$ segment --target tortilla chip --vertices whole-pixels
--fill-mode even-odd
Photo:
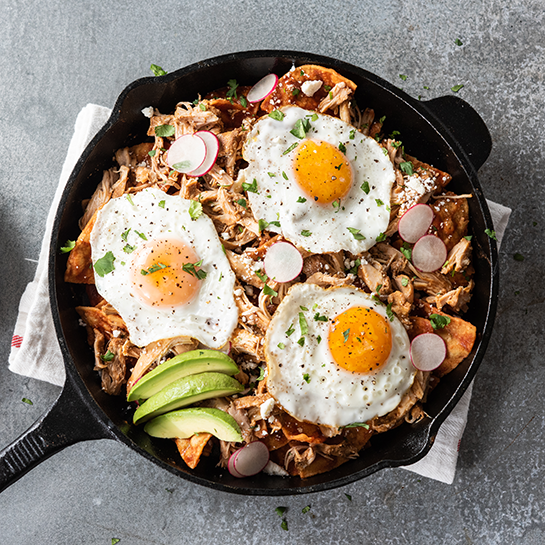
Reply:
[[[338,83],[342,82],[354,92],[357,87],[355,83],[344,77],[334,70],[315,65],[302,65],[290,71],[280,78],[274,91],[265,99],[261,102],[261,109],[269,113],[284,106],[295,105],[308,110],[317,110],[319,104],[327,95],[329,91]],[[318,80],[324,82],[318,91],[310,98],[302,92],[301,87],[305,81],[315,81]]]
[[[469,206],[466,198],[449,199],[447,193],[447,196],[428,202],[434,212],[435,216],[432,223],[432,228],[438,237],[442,239],[449,251],[468,233],[469,215]],[[450,195],[455,195],[451,192]]]
[[[67,265],[64,279],[67,282],[83,284],[94,284],[94,274],[92,266],[91,253],[90,236],[97,217],[96,211],[79,236],[75,244],[68,257]]]
[[[283,433],[289,441],[297,441],[305,443],[322,443],[328,438],[322,434],[319,426],[306,422],[297,420],[286,413],[281,413],[278,418],[281,423]]]
[[[180,455],[186,464],[193,470],[198,464],[204,449],[212,435],[209,433],[200,433],[194,435],[187,439],[182,439],[178,438],[174,439]]]

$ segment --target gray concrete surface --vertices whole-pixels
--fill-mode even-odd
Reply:
[[[501,252],[502,283],[495,331],[477,378],[455,482],[451,487],[398,469],[384,471],[341,489],[302,497],[248,498],[229,495],[191,485],[151,464],[119,444],[105,440],[75,445],[49,459],[0,495],[0,544],[109,544],[116,537],[121,545],[196,543],[274,543],[503,544],[535,545],[545,543],[544,438],[543,274],[545,99],[545,62],[544,3],[539,0],[369,1],[201,1],[146,3],[141,2],[0,0],[0,97],[1,285],[0,449],[29,427],[54,401],[60,388],[9,373],[7,358],[20,295],[33,275],[44,224],[78,110],[89,102],[112,106],[119,92],[132,80],[148,74],[151,61],[171,70],[215,55],[251,49],[279,48],[301,50],[335,56],[374,72],[422,99],[451,94],[452,85],[465,84],[459,95],[480,113],[490,128],[495,148],[479,175],[487,197],[514,208]],[[287,505],[288,532],[282,530],[274,508]],[[524,261],[513,260],[516,251],[524,255]],[[32,406],[20,401],[24,397],[33,400]],[[310,503],[310,514],[300,511]]]

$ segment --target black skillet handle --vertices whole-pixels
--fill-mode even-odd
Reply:
[[[37,465],[55,453],[70,445],[84,440],[105,438],[109,438],[113,436],[106,426],[97,420],[89,411],[84,404],[68,375],[66,382],[61,394],[51,409],[29,428],[26,432],[0,452],[0,493]]]
[[[424,102],[425,106],[442,122],[467,155],[470,162],[477,171],[482,166],[490,154],[492,147],[492,139],[487,127],[480,115],[466,102],[456,96],[444,96]]]

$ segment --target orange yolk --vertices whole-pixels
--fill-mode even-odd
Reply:
[[[143,303],[155,307],[174,307],[188,303],[193,299],[200,287],[200,280],[193,275],[183,270],[183,266],[188,263],[193,264],[200,261],[192,247],[179,240],[171,239],[150,241],[140,247],[135,253],[132,266],[132,286],[133,292]]]
[[[296,181],[301,188],[313,201],[323,204],[329,204],[345,196],[348,192],[352,183],[352,169],[344,154],[336,147],[329,143],[322,141],[315,141],[309,139],[301,143],[297,148],[297,154],[293,163],[294,176]]]
[[[365,307],[353,307],[337,316],[330,324],[328,343],[330,351],[337,365],[349,371],[359,373],[373,373],[379,370],[388,359],[392,346],[392,337],[390,327],[387,320],[375,311]]]

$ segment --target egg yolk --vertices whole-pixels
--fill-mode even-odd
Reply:
[[[344,197],[348,192],[352,183],[352,170],[349,162],[341,151],[329,142],[309,140],[301,143],[297,148],[297,152],[293,164],[294,176],[297,183],[304,192],[308,196],[314,201],[323,204],[329,204]]]
[[[373,373],[379,370],[388,359],[392,346],[392,338],[390,326],[385,318],[372,309],[364,307],[353,307],[334,318],[330,324],[328,343],[330,351],[337,365],[349,371],[359,373]]]
[[[192,247],[179,240],[171,239],[149,241],[135,251],[131,269],[133,294],[146,304],[155,307],[174,307],[189,303],[196,295],[200,287],[201,282],[196,276],[197,267],[190,267],[200,260]],[[183,270],[185,264],[187,270]]]

